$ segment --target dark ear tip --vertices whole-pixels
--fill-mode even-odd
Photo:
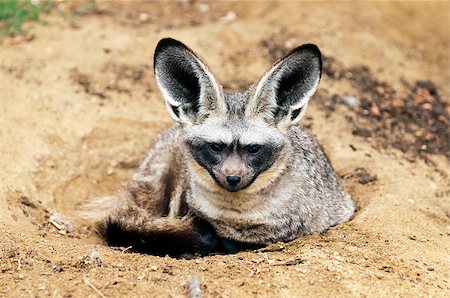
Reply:
[[[304,44],[297,47],[292,50],[292,52],[295,52],[300,50],[304,50],[309,51],[320,54],[320,51],[317,45],[308,43],[309,44]]]
[[[317,45],[313,44],[304,44],[300,46],[299,46],[291,51],[287,56],[288,56],[295,53],[308,53],[317,59],[318,59],[319,63],[320,73],[321,75],[322,69],[322,57],[321,52]]]
[[[183,43],[175,39],[171,38],[162,38],[158,43],[155,50],[155,53],[157,53],[169,47],[179,47],[188,48]]]
[[[321,52],[317,45],[313,44],[304,44],[300,46],[299,46],[291,51],[291,55],[292,53],[301,52],[308,52],[312,54],[321,60]]]
[[[175,48],[187,50],[187,51],[192,52],[186,45],[179,41],[175,39],[171,38],[162,38],[158,43],[155,49],[153,63],[154,61],[154,70],[156,70],[156,66],[158,59],[158,57],[168,49],[171,48]]]

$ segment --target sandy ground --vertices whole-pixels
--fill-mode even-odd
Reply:
[[[219,80],[227,87],[235,89],[256,81],[275,59],[277,49],[283,51],[302,43],[317,43],[326,57],[332,57],[345,68],[366,65],[374,79],[388,83],[399,94],[409,94],[416,80],[433,81],[447,107],[450,93],[449,2],[341,3],[223,3],[206,5],[200,2],[171,4],[133,2],[127,6],[100,1],[98,13],[76,18],[71,25],[56,14],[48,17],[48,25],[34,25],[30,32],[35,38],[23,42],[6,39],[0,47],[0,225],[0,297],[88,297],[105,296],[186,297],[189,276],[197,273],[204,297],[381,296],[450,296],[450,212],[449,161],[444,149],[436,154],[415,155],[396,149],[391,139],[355,133],[355,122],[369,129],[383,120],[364,119],[359,113],[339,103],[329,110],[326,103],[334,96],[353,96],[360,100],[361,92],[349,78],[337,79],[324,74],[319,92],[313,99],[304,122],[319,138],[359,208],[354,219],[323,234],[306,237],[260,250],[186,260],[135,254],[104,246],[91,227],[76,216],[77,207],[91,197],[112,194],[125,185],[157,134],[172,122],[165,111],[152,74],[152,54],[158,39],[168,36],[182,40],[204,57]],[[73,226],[60,227],[54,215],[65,215]]]

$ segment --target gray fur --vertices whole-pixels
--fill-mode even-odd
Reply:
[[[320,232],[350,219],[355,210],[351,197],[342,187],[327,157],[318,141],[300,126],[295,125],[304,114],[309,99],[315,91],[319,82],[321,70],[321,59],[319,50],[314,45],[306,45],[298,48],[275,64],[262,78],[260,82],[241,93],[225,94],[204,63],[190,50],[180,42],[170,39],[164,39],[158,44],[155,54],[155,74],[171,115],[178,123],[162,133],[134,176],[129,187],[131,198],[148,216],[170,218],[187,217],[198,217],[210,223],[221,237],[241,242],[255,244],[266,244],[279,241],[289,241],[303,235]],[[254,144],[262,144],[274,149],[266,159],[256,162],[263,170],[259,172],[250,161],[254,158],[245,148]],[[219,161],[212,164],[202,154],[209,155],[208,146],[197,152],[191,148],[197,139],[210,144],[221,144],[228,149],[214,155]],[[240,175],[242,182],[235,188],[226,186],[226,177],[230,175]],[[123,213],[116,220],[132,227],[133,222]],[[183,77],[177,74],[183,68]],[[137,219],[134,224],[143,224]]]

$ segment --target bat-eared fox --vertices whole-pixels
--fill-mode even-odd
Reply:
[[[193,51],[177,40],[165,38],[158,43],[154,56],[154,73],[169,113],[177,123],[161,133],[134,175],[126,190],[119,196],[94,199],[91,203],[91,210],[95,204],[104,209],[103,218],[98,225],[99,232],[109,245],[131,247],[131,251],[160,255],[205,254],[216,252],[232,253],[247,248],[254,248],[280,241],[289,241],[303,235],[318,233],[350,219],[356,210],[351,197],[343,188],[321,146],[315,138],[297,124],[304,115],[310,98],[315,92],[320,80],[322,64],[320,52],[316,45],[308,44],[297,47],[271,67],[257,83],[245,91],[231,94],[225,92],[206,65]]]

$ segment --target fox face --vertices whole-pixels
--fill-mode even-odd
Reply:
[[[321,71],[321,54],[315,45],[305,45],[293,50],[290,54],[278,62],[260,79],[259,83],[243,93],[226,94],[204,63],[188,48],[180,42],[172,39],[162,39],[155,50],[154,63],[155,75],[165,101],[167,109],[171,116],[182,125],[184,132],[184,143],[187,149],[189,162],[194,174],[192,178],[205,188],[228,192],[259,190],[277,177],[277,169],[282,163],[283,158],[291,145],[291,141],[287,135],[289,127],[297,123],[304,115],[309,98],[314,94],[320,79]]]
[[[284,140],[281,134],[277,132],[268,133],[267,128],[259,127],[244,120],[232,120],[210,119],[214,121],[206,121],[202,125],[189,129],[189,133],[186,137],[186,143],[192,156],[196,163],[207,170],[212,179],[223,188],[231,192],[236,192],[246,188],[256,180],[259,175],[271,167],[282,151],[284,144]],[[211,133],[214,129],[217,133]]]

